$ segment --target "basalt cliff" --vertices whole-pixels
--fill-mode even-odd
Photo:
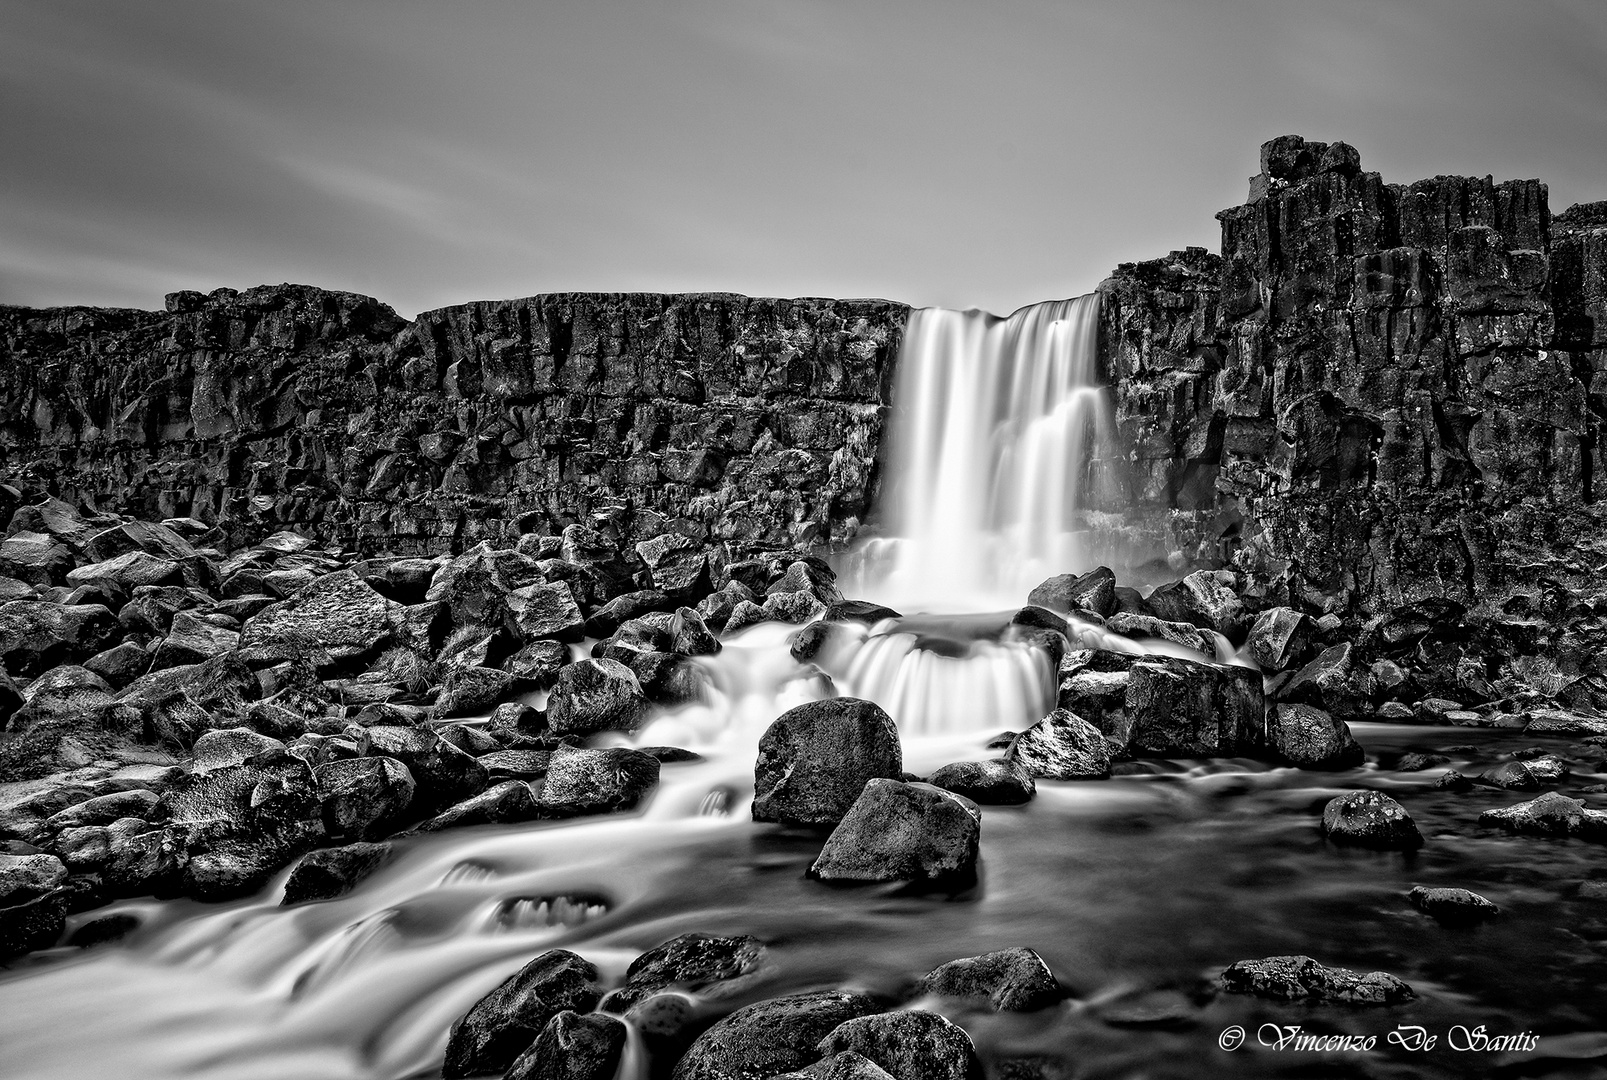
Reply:
[[[879,300],[760,300],[731,295],[558,294],[445,308],[409,321],[368,297],[291,285],[170,295],[166,311],[0,308],[0,497],[16,503],[46,492],[86,507],[148,518],[195,517],[242,543],[288,527],[366,552],[433,554],[586,522],[633,541],[671,530],[741,555],[840,548],[863,528],[871,511],[905,306]],[[1193,249],[1120,268],[1102,284],[1101,364],[1114,394],[1124,457],[1092,466],[1114,472],[1106,511],[1127,531],[1133,564],[1241,568],[1267,601],[1344,614],[1369,613],[1431,595],[1464,602],[1587,582],[1606,561],[1594,489],[1607,403],[1607,203],[1578,206],[1553,218],[1542,182],[1440,177],[1402,187],[1363,170],[1353,148],[1286,137],[1266,143],[1247,204],[1222,212],[1222,254]]]

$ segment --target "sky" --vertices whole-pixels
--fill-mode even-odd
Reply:
[[[1448,173],[1546,180],[1553,210],[1607,198],[1607,3],[1602,0],[818,0],[575,0],[571,3],[449,0],[0,0],[0,304],[160,307],[165,292],[290,281],[375,295],[406,315],[463,301],[559,291],[727,291],[769,296],[865,296],[998,312],[1089,291],[1117,265],[1192,245],[1219,248],[1215,211],[1244,201],[1261,142],[1283,133],[1350,143],[1391,183]]]

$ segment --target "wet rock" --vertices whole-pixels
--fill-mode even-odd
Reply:
[[[837,698],[803,704],[781,714],[760,739],[755,770],[754,820],[811,826],[835,825],[842,820],[870,780],[879,778],[895,780],[902,775],[902,754],[897,730],[890,717],[876,704],[852,698]]]
[[[610,637],[626,622],[648,613],[667,610],[675,605],[667,594],[657,588],[624,593],[611,599],[585,620],[584,629],[587,636],[602,638]]]
[[[1499,912],[1498,906],[1479,894],[1460,888],[1435,888],[1416,886],[1410,891],[1409,899],[1413,906],[1441,921],[1455,923],[1475,922],[1496,916]]]
[[[818,1061],[800,1070],[783,1074],[772,1080],[894,1080],[889,1073],[863,1055],[851,1050],[845,1050]]]
[[[490,782],[495,783],[511,779],[526,781],[539,780],[547,774],[552,751],[532,750],[503,750],[482,755],[478,760],[488,771]]]
[[[817,1047],[824,1057],[847,1051],[859,1053],[898,1080],[982,1080],[982,1068],[971,1039],[964,1030],[940,1015],[919,1010],[906,1010],[861,1017],[846,1021],[833,1030]]]
[[[1302,613],[1286,607],[1274,607],[1261,612],[1250,627],[1246,644],[1251,658],[1266,672],[1284,671],[1297,663],[1308,647],[1312,634],[1312,621]]]
[[[1477,779],[1480,783],[1511,790],[1538,790],[1542,784],[1522,761],[1511,761],[1491,768],[1479,774]]]
[[[282,906],[318,900],[334,899],[347,894],[386,863],[393,856],[390,844],[359,842],[336,848],[319,849],[308,853],[296,864],[286,882]]]
[[[419,814],[432,815],[481,791],[488,785],[488,775],[484,766],[431,731],[417,728],[375,725],[371,727],[350,729],[347,734],[355,740],[366,756],[381,756],[393,758],[405,765],[415,787],[412,809]]]
[[[330,837],[337,841],[369,840],[383,836],[403,820],[414,798],[416,787],[413,777],[406,765],[392,757],[375,755],[332,760],[316,766],[315,777],[320,795],[322,820]]]
[[[1238,580],[1232,572],[1223,570],[1200,570],[1187,575],[1179,584],[1192,600],[1193,619],[1180,619],[1220,633],[1236,644],[1244,643],[1249,625],[1249,619],[1238,593]]]
[[[1150,639],[1165,641],[1193,650],[1208,658],[1215,659],[1216,652],[1214,644],[1202,634],[1198,628],[1189,623],[1165,620],[1151,616],[1119,612],[1106,619],[1106,630],[1140,641]]]
[[[627,969],[626,986],[640,998],[650,993],[671,989],[697,993],[705,997],[721,997],[741,992],[768,968],[767,950],[759,940],[750,936],[725,937],[700,933],[688,933],[672,939],[641,955]]]
[[[550,1019],[530,1048],[517,1059],[505,1074],[505,1080],[613,1080],[627,1042],[627,1026],[613,1017],[598,1013],[583,1016],[571,1010],[563,1010]]]
[[[944,766],[927,778],[927,782],[983,805],[1017,805],[1026,803],[1034,797],[1035,787],[1032,773],[1022,762],[1002,759],[960,762]]]
[[[713,655],[721,652],[721,644],[715,634],[709,630],[699,614],[693,608],[681,607],[676,610],[670,629],[670,650],[682,656],[698,656]]]
[[[829,990],[763,1001],[736,1011],[703,1033],[676,1065],[672,1080],[751,1080],[777,1076],[812,1064],[821,1058],[819,1043],[844,1022],[882,1011],[883,1003],[867,994]]]
[[[1355,740],[1347,724],[1312,706],[1283,704],[1276,707],[1269,729],[1271,747],[1281,759],[1297,767],[1307,769],[1344,769],[1359,766],[1366,761],[1365,751]]]
[[[1130,665],[1123,714],[1128,730],[1111,736],[1133,756],[1190,757],[1261,754],[1267,745],[1266,712],[1259,673],[1240,667],[1217,667],[1176,657],[1144,657]]]
[[[1590,717],[1560,710],[1536,710],[1530,714],[1524,733],[1530,735],[1563,736],[1607,736],[1607,718]]]
[[[760,608],[763,618],[796,624],[805,623],[822,615],[827,605],[810,591],[800,591],[769,593]]]
[[[0,905],[0,959],[6,959],[55,945],[63,933],[68,906],[65,890],[58,890],[11,904]]]
[[[1105,566],[1081,575],[1057,575],[1042,582],[1028,594],[1027,603],[1065,614],[1077,610],[1092,612],[1101,616],[1109,616],[1115,609],[1115,597],[1116,581],[1114,573]]]
[[[108,825],[122,818],[142,818],[148,820],[154,816],[159,799],[156,793],[148,790],[136,789],[112,793],[84,800],[47,818],[43,826],[47,833],[59,833],[67,829],[96,825]]]
[[[673,1065],[686,1051],[705,1023],[700,1021],[699,1010],[688,997],[677,993],[655,993],[631,1004],[624,1011],[624,1018],[639,1034],[652,1062],[654,1077],[668,1076]],[[598,1006],[600,1011],[610,1011],[606,1000]],[[614,997],[621,992],[616,991],[608,997]]]
[[[869,882],[888,881],[962,883],[974,878],[980,838],[980,810],[968,800],[927,784],[877,778],[870,780],[831,835],[809,871],[812,876],[830,882]]]
[[[418,826],[419,831],[430,832],[451,828],[490,824],[510,824],[533,820],[540,816],[542,809],[532,794],[529,785],[520,780],[506,780],[494,784],[478,794],[450,807]]]
[[[442,1072],[443,1080],[504,1073],[532,1045],[554,1015],[566,1010],[588,1014],[599,1000],[597,968],[581,957],[567,950],[550,950],[534,959],[475,1004],[451,1029]]]
[[[636,674],[619,661],[608,659],[586,659],[570,664],[561,670],[548,702],[548,724],[553,733],[560,736],[570,734],[585,736],[604,731],[634,732],[645,720],[650,708]]]
[[[757,603],[745,599],[737,602],[731,610],[723,629],[724,633],[731,634],[752,625],[769,620],[773,616],[766,609]]]
[[[436,733],[445,741],[466,753],[477,758],[502,749],[502,745],[494,735],[483,728],[466,723],[450,723],[436,727]]]
[[[8,907],[57,891],[67,882],[68,869],[57,857],[46,854],[20,855],[0,853],[0,908]]]
[[[1420,771],[1449,764],[1451,759],[1444,754],[1411,752],[1402,756],[1396,766],[1397,771],[1408,772]]]
[[[514,682],[514,676],[508,672],[494,668],[475,666],[454,667],[447,677],[437,701],[437,715],[441,717],[470,716],[487,713],[502,699],[510,693]]]
[[[1607,840],[1607,812],[1587,809],[1582,800],[1572,799],[1555,792],[1547,792],[1531,801],[1482,812],[1477,820],[1480,825],[1497,827],[1520,834],[1557,837],[1574,836],[1594,840]]]
[[[484,541],[437,568],[425,595],[425,601],[444,604],[452,626],[501,627],[508,615],[507,596],[516,590],[528,586],[546,583],[546,578],[534,558],[513,549],[496,549]]]
[[[516,634],[524,642],[546,639],[567,643],[578,643],[585,635],[585,621],[568,586],[561,582],[528,585],[508,592],[506,599],[510,622]]]
[[[961,999],[985,999],[994,1011],[1026,1012],[1041,1009],[1058,1002],[1062,996],[1059,986],[1043,959],[1031,948],[1019,947],[955,960],[935,968],[922,979],[919,988],[921,993]]]
[[[234,727],[205,732],[197,738],[192,748],[190,772],[201,773],[246,764],[262,755],[282,754],[286,748],[282,741],[244,727]]]
[[[1434,784],[1435,790],[1447,790],[1457,792],[1465,792],[1473,789],[1474,783],[1470,778],[1455,770],[1447,770]]]
[[[902,617],[899,612],[883,605],[861,600],[843,600],[829,606],[822,619],[828,622],[855,622],[871,627],[885,619]]]
[[[1356,716],[1365,709],[1350,685],[1353,651],[1350,642],[1343,642],[1325,650],[1295,673],[1279,690],[1277,696],[1281,703],[1310,705],[1341,717]]]
[[[47,534],[24,530],[16,532],[0,541],[0,572],[11,578],[31,585],[47,587],[61,580],[74,565],[71,550]]]
[[[177,561],[161,558],[136,549],[103,561],[83,566],[66,573],[68,587],[93,586],[110,586],[127,596],[136,586],[156,586],[182,582],[181,568]]]
[[[244,623],[240,638],[240,649],[269,647],[304,648],[310,641],[336,662],[351,661],[377,654],[391,639],[393,626],[399,618],[399,605],[386,599],[351,571],[341,571],[318,578],[284,601],[270,605]]]
[[[113,690],[121,689],[150,669],[151,655],[136,643],[126,641],[94,655],[84,661],[84,666],[105,680]]]
[[[1239,961],[1229,966],[1219,978],[1219,985],[1229,993],[1244,993],[1277,1000],[1330,1002],[1361,1005],[1394,1004],[1414,999],[1416,995],[1409,986],[1397,978],[1384,972],[1359,973],[1348,969],[1327,967],[1306,956],[1276,956],[1257,960]]]
[[[79,925],[68,938],[67,944],[79,948],[87,948],[120,940],[137,929],[141,924],[138,917],[127,913],[117,913],[96,918]]]
[[[656,759],[639,751],[622,748],[586,749],[559,745],[552,753],[541,787],[539,799],[544,816],[561,817],[620,812],[632,809],[658,784],[660,766]]]
[[[1099,730],[1082,718],[1064,709],[1057,709],[1016,737],[1005,759],[1035,778],[1061,780],[1107,779],[1110,775],[1111,755],[1107,741]]]
[[[1386,795],[1375,791],[1356,791],[1335,797],[1326,804],[1322,815],[1321,832],[1335,843],[1382,849],[1411,850],[1422,846],[1423,840],[1412,819],[1400,803]]]

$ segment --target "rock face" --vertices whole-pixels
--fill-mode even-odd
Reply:
[[[1221,256],[1194,247],[1151,262],[1123,265],[1101,286],[1102,360],[1115,391],[1118,422],[1138,458],[1117,499],[1157,553],[1229,561],[1265,586],[1277,604],[1314,595],[1334,598],[1337,607],[1379,610],[1430,595],[1466,600],[1537,572],[1530,559],[1597,534],[1594,480],[1602,474],[1600,375],[1607,367],[1607,313],[1600,284],[1607,264],[1607,221],[1584,206],[1553,218],[1540,181],[1441,177],[1399,186],[1361,169],[1353,149],[1286,136],[1265,144],[1246,204],[1223,211]]]
[[[877,779],[896,780],[902,775],[902,752],[895,724],[878,705],[857,699],[837,698],[799,705],[780,716],[761,737],[755,771],[755,796],[752,808],[753,820],[810,826],[833,826],[842,820],[870,781]]]
[[[624,525],[662,518],[686,521],[696,534],[745,551],[844,540],[868,510],[886,388],[907,308],[883,301],[761,300],[730,295],[562,294],[445,308],[407,322],[373,298],[287,285],[173,295],[165,312],[89,309],[0,309],[0,466],[26,468],[70,501],[88,498],[154,520],[186,514],[255,536],[285,527],[355,546],[427,554],[489,538],[511,548],[530,514],[549,532],[624,504],[645,512]],[[677,587],[694,569],[668,558],[661,575]]]

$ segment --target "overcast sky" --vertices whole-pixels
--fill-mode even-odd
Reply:
[[[733,291],[759,295],[867,296],[997,311],[1088,291],[1116,265],[1191,244],[1218,247],[1215,211],[1243,200],[1261,141],[1284,132],[1350,142],[1390,182],[1452,172],[1547,181],[1553,209],[1607,197],[1607,0],[843,0],[685,0],[537,2],[0,0],[0,303],[159,306],[166,291],[293,281],[374,294],[406,314],[451,303],[565,290]]]

